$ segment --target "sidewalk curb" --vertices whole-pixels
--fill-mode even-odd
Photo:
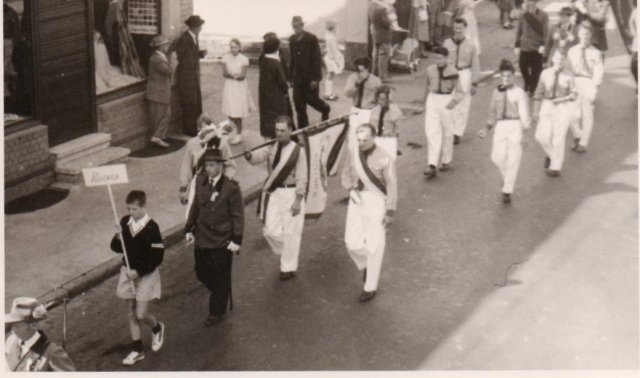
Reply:
[[[122,264],[120,256],[116,256],[111,259],[94,267],[74,278],[60,285],[56,288],[48,292],[38,296],[38,300],[45,305],[50,310],[62,304],[65,299],[68,301],[79,295],[100,284],[119,273]],[[184,223],[181,222],[171,227],[162,231],[165,246],[165,250],[179,243],[184,240]],[[258,198],[263,184],[260,182],[243,191],[243,199],[245,207]]]

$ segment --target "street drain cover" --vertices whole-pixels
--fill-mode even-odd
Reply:
[[[46,188],[39,191],[23,197],[13,200],[5,205],[5,215],[11,215],[32,212],[38,210],[47,208],[60,202],[66,198],[69,194],[69,190],[60,189]]]

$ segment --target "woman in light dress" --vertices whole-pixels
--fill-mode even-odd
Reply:
[[[327,78],[325,81],[325,99],[331,101],[335,101],[340,98],[333,92],[333,78],[341,73],[344,69],[345,64],[343,55],[340,51],[338,41],[336,35],[336,31],[337,23],[331,19],[326,22],[326,31],[325,36],[326,51],[324,57],[324,62],[328,73]]]
[[[244,55],[240,53],[241,49],[241,44],[239,40],[234,38],[230,42],[230,52],[226,54],[222,57],[223,69],[223,74],[225,81],[222,98],[222,111],[236,126],[236,133],[230,139],[230,143],[235,145],[242,142],[242,118],[248,116],[255,108],[246,80],[246,74],[249,63],[249,59]]]

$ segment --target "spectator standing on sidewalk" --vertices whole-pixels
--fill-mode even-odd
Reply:
[[[20,297],[14,299],[10,313],[5,314],[5,326],[11,330],[5,341],[5,366],[7,371],[18,372],[43,372],[50,371],[61,372],[76,371],[73,363],[65,351],[59,346],[49,340],[44,332],[36,328],[34,324],[47,318],[47,309],[34,298]]]
[[[146,202],[146,195],[144,191],[134,190],[127,195],[126,202],[129,215],[124,216],[116,227],[118,233],[112,238],[110,249],[117,253],[123,253],[122,242],[120,238],[122,234],[130,269],[128,269],[123,258],[116,294],[120,298],[127,300],[129,323],[132,341],[132,350],[121,363],[126,366],[130,366],[145,358],[141,337],[141,323],[147,325],[152,331],[152,350],[157,353],[163,345],[165,327],[163,323],[158,321],[155,316],[148,312],[149,303],[153,300],[161,298],[161,282],[158,268],[163,261],[164,247],[162,236],[158,224],[148,216],[145,210]]]
[[[340,98],[333,92],[333,78],[343,72],[344,68],[344,57],[340,51],[338,41],[336,35],[336,31],[337,23],[332,20],[328,20],[326,23],[325,41],[326,49],[324,57],[324,62],[327,69],[327,77],[325,81],[325,94],[324,99],[330,101],[336,101]]]
[[[232,310],[231,283],[232,253],[238,253],[243,240],[244,218],[244,210],[242,194],[238,183],[224,175],[224,158],[221,151],[217,149],[209,149],[203,154],[204,173],[197,176],[195,187],[195,197],[185,227],[185,236],[188,244],[194,242],[194,250],[195,268],[197,279],[210,291],[209,302],[209,314],[205,322],[205,326],[212,326],[222,321],[228,304]]]
[[[418,55],[423,57],[426,56],[426,52],[431,46],[431,39],[430,22],[428,10],[428,4],[427,0],[412,0],[409,25],[409,37],[417,40],[419,45],[417,51]]]
[[[149,66],[146,92],[145,97],[147,104],[148,115],[153,135],[150,142],[167,149],[170,145],[164,140],[167,136],[171,116],[170,111],[171,83],[173,70],[167,56],[171,43],[169,39],[162,35],[157,35],[151,42],[151,47],[156,48],[149,60]]]
[[[311,106],[320,113],[323,121],[329,118],[331,107],[319,97],[319,88],[322,77],[322,55],[317,37],[313,34],[304,30],[304,22],[300,16],[294,16],[292,20],[292,26],[295,32],[289,39],[290,59],[290,81],[293,87],[294,106],[296,110],[298,122],[298,128],[308,127],[309,123],[307,112],[307,105]]]
[[[202,99],[200,81],[200,59],[206,57],[207,50],[200,50],[198,38],[200,32],[205,21],[196,15],[192,15],[185,22],[189,29],[182,34],[178,40],[176,46],[178,65],[176,70],[178,86],[182,111],[182,124],[183,130],[186,135],[193,136],[197,135],[196,124],[196,119],[202,112]]]
[[[524,13],[520,16],[516,33],[515,50],[515,54],[519,59],[520,70],[524,80],[524,90],[532,97],[535,90],[541,73],[543,68],[543,63],[545,52],[545,44],[548,38],[548,16],[543,10],[538,8],[538,0],[526,0],[526,8]]]
[[[389,16],[388,9],[388,4],[386,0],[372,0],[368,9],[368,14],[370,25],[370,31],[373,39],[372,66],[372,73],[384,81],[389,80],[388,69],[390,59],[392,38],[392,21]]]
[[[235,38],[230,41],[230,52],[226,54],[222,57],[223,69],[223,76],[225,79],[222,98],[222,112],[236,125],[236,132],[231,138],[229,142],[233,145],[238,144],[242,141],[243,118],[247,117],[255,108],[246,79],[247,71],[249,64],[249,60],[245,55],[240,53],[241,49],[241,42]]]
[[[497,0],[497,5],[499,9],[500,13],[500,23],[504,29],[512,29],[513,27],[511,16],[511,14],[514,8],[514,0]]]
[[[263,54],[260,58],[259,63],[259,81],[258,90],[259,94],[260,132],[261,136],[266,139],[270,139],[275,138],[275,119],[281,115],[287,115],[292,112],[288,91],[287,79],[283,67],[283,56],[279,50],[280,42],[276,37],[270,37],[264,40],[263,49]]]

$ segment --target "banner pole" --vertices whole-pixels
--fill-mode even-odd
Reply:
[[[110,184],[107,184],[107,187],[112,207],[112,211],[115,219],[115,224],[119,225],[119,221],[112,191]],[[128,272],[131,271],[130,267],[127,253],[122,233],[120,230],[118,233],[122,248],[126,266]],[[133,279],[130,279],[132,285],[132,289],[134,296],[136,293],[135,284]]]

